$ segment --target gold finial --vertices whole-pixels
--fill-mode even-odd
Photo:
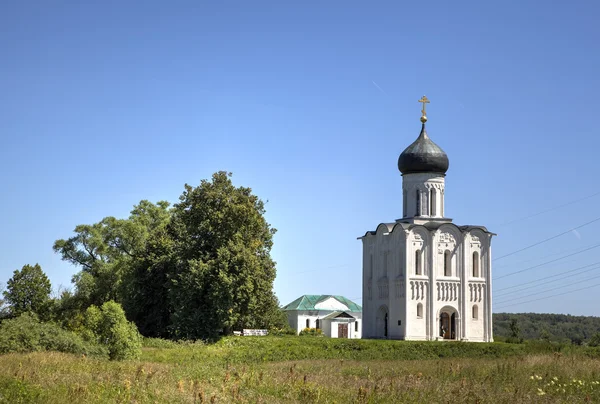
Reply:
[[[430,102],[425,95],[417,102],[419,102],[423,104],[422,115],[420,119],[422,123],[425,123],[427,121],[426,110],[426,104]]]

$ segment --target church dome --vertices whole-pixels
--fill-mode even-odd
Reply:
[[[398,160],[398,169],[402,174],[423,173],[432,173],[445,174],[449,167],[449,161],[445,152],[429,138],[425,129],[425,123],[423,123],[421,132],[418,138],[401,153]]]

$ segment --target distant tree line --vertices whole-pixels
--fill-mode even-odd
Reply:
[[[64,260],[78,267],[79,271],[72,278],[74,290],[65,290],[56,298],[50,298],[51,284],[39,265],[27,265],[16,271],[6,285],[0,310],[3,317],[17,317],[24,313],[34,313],[41,321],[54,321],[69,330],[102,330],[102,308],[109,301],[122,307],[128,320],[133,321],[143,336],[177,339],[210,339],[237,329],[283,327],[286,322],[273,291],[275,264],[270,255],[275,231],[264,218],[264,203],[247,187],[234,187],[227,172],[218,172],[195,188],[186,184],[178,203],[173,206],[164,201],[154,203],[144,200],[134,206],[129,217],[124,220],[109,216],[96,223],[76,225],[73,237],[57,240],[52,247]]]
[[[523,340],[532,340],[536,339],[560,342],[566,342],[578,345],[585,344],[595,345],[596,341],[600,342],[600,317],[582,316],[577,316],[557,314],[519,313],[520,314],[504,313],[493,313],[493,324],[494,338],[497,340],[508,340],[512,341]]]

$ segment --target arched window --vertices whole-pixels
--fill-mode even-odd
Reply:
[[[478,277],[480,276],[479,269],[479,254],[476,250],[476,252],[473,252],[472,267],[473,265],[473,277]]]
[[[310,328],[310,319],[306,319],[306,328]]]
[[[478,319],[478,307],[477,305],[473,305],[472,310],[472,318],[474,319]]]
[[[415,216],[421,216],[421,193],[419,189],[417,189],[416,192],[416,212]]]
[[[355,321],[355,332],[358,332],[359,326],[359,322],[357,321],[359,320]]]
[[[436,192],[434,188],[433,187],[430,191],[430,216],[435,216],[436,214]]]
[[[421,251],[420,250],[416,250],[415,253],[415,274],[418,275],[422,275],[421,255]]]
[[[320,329],[320,321],[318,318],[316,321],[316,329]]]
[[[417,318],[422,318],[423,316],[423,305],[420,303],[418,303],[417,308]]]
[[[405,189],[403,192],[403,217],[406,217],[407,215],[407,192]]]
[[[448,277],[452,276],[452,253],[448,250],[447,249],[444,253],[444,276]]]

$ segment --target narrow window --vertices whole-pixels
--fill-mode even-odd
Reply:
[[[472,318],[474,319],[478,319],[478,306],[476,305],[474,305],[472,309]]]
[[[432,217],[436,215],[436,194],[435,189],[432,188],[430,191],[430,216],[432,216]]]
[[[473,268],[473,277],[479,277],[479,253],[477,252],[473,252],[473,258],[472,262]]]
[[[316,321],[316,329],[320,329],[320,321],[318,318]]]
[[[443,217],[444,217],[444,195],[443,191],[441,191],[440,196],[441,203],[440,206],[440,216]]]
[[[310,319],[306,319],[306,328],[310,328]]]
[[[447,249],[444,254],[444,276],[448,277],[452,276],[452,270],[451,266],[452,260],[451,252]]]
[[[355,321],[355,332],[358,332],[359,326],[359,322],[357,321]]]
[[[423,306],[420,302],[417,306],[417,318],[422,318],[423,316]]]
[[[421,254],[420,250],[416,250],[418,251],[415,251],[415,274],[417,275],[421,275]]]
[[[416,192],[416,212],[415,216],[421,216],[421,195],[420,190],[417,189]]]
[[[374,278],[373,277],[373,254],[371,254],[370,257],[370,279]]]
[[[403,217],[406,217],[407,215],[407,192],[405,189],[403,192]]]

